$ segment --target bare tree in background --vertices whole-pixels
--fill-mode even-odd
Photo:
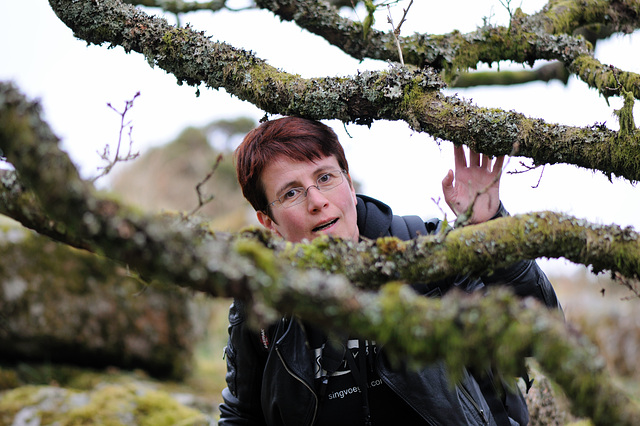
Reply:
[[[516,372],[511,360],[533,355],[548,375],[561,385],[579,414],[590,416],[596,424],[640,424],[640,407],[613,384],[592,345],[543,308],[499,290],[481,298],[446,297],[440,301],[417,297],[398,282],[429,281],[460,273],[483,274],[522,259],[561,257],[635,281],[640,274],[640,246],[638,232],[615,225],[598,225],[555,212],[541,212],[501,219],[403,243],[391,238],[354,244],[321,238],[308,244],[286,245],[262,230],[230,235],[213,232],[194,219],[148,216],[97,193],[91,183],[82,179],[66,154],[59,150],[58,139],[41,117],[39,104],[29,101],[11,84],[0,84],[0,149],[16,170],[0,174],[0,212],[57,241],[104,255],[129,266],[144,279],[170,282],[220,297],[239,297],[251,304],[255,322],[267,322],[280,313],[293,313],[328,328],[355,330],[385,344],[387,349],[415,361],[446,360],[452,372],[466,366],[495,365],[504,375]],[[224,1],[190,2],[95,0],[50,0],[50,5],[62,21],[87,43],[115,45],[143,54],[149,63],[172,74],[183,84],[221,89],[270,113],[369,125],[376,120],[402,120],[412,129],[494,156],[512,154],[531,158],[536,165],[568,163],[634,182],[640,179],[640,135],[633,120],[632,106],[640,94],[640,76],[594,59],[592,41],[614,33],[629,33],[640,26],[640,2],[629,0],[602,2],[552,1],[532,16],[510,8],[511,22],[505,27],[487,24],[470,33],[395,35],[343,16],[327,1],[257,0],[254,4],[323,38],[353,57],[399,62],[399,44],[405,66],[391,65],[384,71],[355,73],[350,77],[303,78],[272,67],[252,53],[212,39],[195,29],[174,26],[131,5],[157,6],[175,14],[206,8],[214,12],[226,6]],[[621,129],[615,132],[602,125],[575,127],[527,117],[517,112],[482,108],[441,91],[447,85],[469,85],[487,77],[466,73],[482,62],[510,61],[531,65],[537,59],[551,61],[561,77],[573,74],[605,97],[622,96],[625,105],[617,112]],[[484,358],[474,349],[480,344],[487,350]],[[449,356],[454,340],[456,357]],[[504,76],[494,73],[492,81]]]

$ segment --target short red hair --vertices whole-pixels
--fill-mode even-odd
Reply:
[[[348,165],[343,149],[334,131],[329,127],[317,121],[296,117],[285,117],[263,123],[248,133],[235,152],[236,168],[237,177],[243,192],[244,197],[248,200],[256,211],[262,211],[270,215],[270,211],[265,211],[268,203],[261,177],[264,168],[277,157],[282,156],[295,161],[314,161],[333,155],[336,159],[341,169],[348,173]]]

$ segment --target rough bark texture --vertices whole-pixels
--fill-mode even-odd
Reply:
[[[188,372],[195,338],[189,311],[190,294],[174,286],[146,284],[126,274],[126,269],[108,260],[58,244],[48,239],[32,235],[24,230],[8,228],[0,231],[0,360],[4,363],[27,362],[42,362],[80,365],[92,368],[117,367],[131,369],[140,368],[156,376],[181,378]]]
[[[252,54],[222,43],[214,43],[202,34],[187,28],[174,28],[161,19],[150,17],[138,10],[114,0],[95,3],[91,1],[51,0],[51,4],[58,15],[80,38],[95,44],[109,43],[142,53],[153,66],[158,66],[175,75],[180,82],[218,89],[223,86],[227,92],[252,103],[269,113],[304,116],[315,119],[333,118],[348,122],[368,124],[376,120],[404,120],[416,131],[426,132],[437,138],[449,140],[457,144],[465,144],[477,151],[492,155],[509,154],[533,158],[535,164],[567,163],[636,181],[640,180],[640,134],[635,128],[625,132],[614,132],[600,125],[582,128],[549,123],[514,112],[477,107],[456,97],[444,96],[440,91],[444,84],[432,68],[413,70],[398,67],[379,72],[365,72],[349,78],[326,78],[304,79],[273,68]],[[580,73],[599,87],[617,87],[616,79],[632,93],[636,94],[639,79],[604,66],[583,50],[581,40],[570,38],[550,44],[560,52],[569,52],[571,59],[569,69]],[[501,41],[491,39],[491,46]],[[516,52],[523,50],[514,46]]]
[[[597,61],[587,64],[583,55],[592,57],[588,43],[574,36],[584,35],[585,31],[601,32],[604,27],[607,35],[618,32],[629,33],[640,27],[640,8],[636,0],[592,1],[586,6],[581,0],[563,1],[554,0],[549,2],[540,12],[529,16],[518,10],[513,11],[510,27],[499,27],[488,24],[466,35],[456,31],[445,35],[417,34],[401,37],[402,52],[405,63],[421,67],[429,67],[447,71],[447,81],[451,82],[458,74],[474,68],[481,62],[490,63],[508,60],[531,65],[535,59],[558,60],[586,82],[606,96],[620,95],[615,82],[616,77],[627,91],[632,91],[636,97],[640,96],[640,86],[637,73],[628,73]],[[331,3],[319,0],[302,1],[286,0],[256,0],[256,6],[271,11],[283,20],[295,21],[297,25],[321,37],[355,58],[360,59],[367,58],[399,62],[399,56],[393,34],[367,27],[364,22],[354,21],[341,16]],[[137,1],[130,0],[126,3],[157,7],[176,13],[185,13],[196,9],[219,10],[224,2],[200,3],[200,7],[190,3],[180,4],[154,0]],[[351,6],[339,2],[335,6]]]
[[[592,57],[588,44],[573,35],[583,28],[605,26],[613,32],[629,33],[640,27],[640,7],[637,0],[589,2],[588,6],[577,1],[550,1],[540,13],[529,16],[516,9],[508,28],[486,25],[471,33],[463,34],[457,31],[443,35],[418,34],[403,37],[401,43],[405,63],[421,67],[431,67],[448,72],[447,81],[453,80],[459,73],[475,68],[481,62],[489,64],[503,60],[507,60],[531,65],[535,59],[559,60],[592,87],[596,88],[606,96],[619,95],[615,78],[622,84],[625,90],[633,92],[637,99],[640,95],[640,82],[637,74],[623,71],[600,63]],[[293,20],[301,27],[324,38],[355,58],[361,59],[368,58],[398,61],[399,57],[393,37],[390,33],[370,29],[363,38],[363,24],[340,17],[336,10],[319,0],[302,2],[291,0],[256,0],[257,6],[270,10],[284,20]]]
[[[285,245],[282,255],[301,267],[315,267],[346,275],[351,280],[373,288],[390,280],[401,280],[405,282],[433,281],[460,273],[479,275],[489,273],[519,260],[544,257],[553,258],[563,257],[576,263],[591,266],[595,272],[610,270],[629,277],[640,277],[640,235],[631,228],[598,225],[567,215],[551,212],[540,212],[499,219],[480,225],[458,228],[436,236],[422,237],[406,242],[393,238],[383,238],[354,245],[321,237],[308,244],[296,245]]]

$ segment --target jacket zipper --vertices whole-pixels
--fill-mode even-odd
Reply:
[[[315,422],[318,406],[318,398],[314,391],[305,381],[290,370],[283,358],[282,354],[281,354],[278,346],[276,344],[275,349],[277,354],[286,371],[294,378],[304,385],[311,393],[314,397],[315,401],[314,410],[312,420],[310,424],[313,425]]]
[[[482,409],[471,395],[468,390],[461,383],[458,387],[461,391],[473,405],[482,418],[485,424],[489,424],[489,421],[487,416],[484,410]]]
[[[384,374],[380,374],[380,377],[383,381],[391,390],[393,392],[399,397],[421,417],[431,426],[435,426],[435,424],[430,420],[426,418],[421,414],[419,410],[416,410],[414,406],[408,401],[402,393],[397,391]],[[380,373],[380,370],[377,371]]]

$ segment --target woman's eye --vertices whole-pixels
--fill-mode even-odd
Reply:
[[[281,198],[284,200],[286,200],[294,198],[299,194],[301,189],[299,188],[292,188],[283,194]]]
[[[328,183],[333,177],[334,176],[330,173],[325,173],[327,174],[324,174],[318,178],[318,183]]]

